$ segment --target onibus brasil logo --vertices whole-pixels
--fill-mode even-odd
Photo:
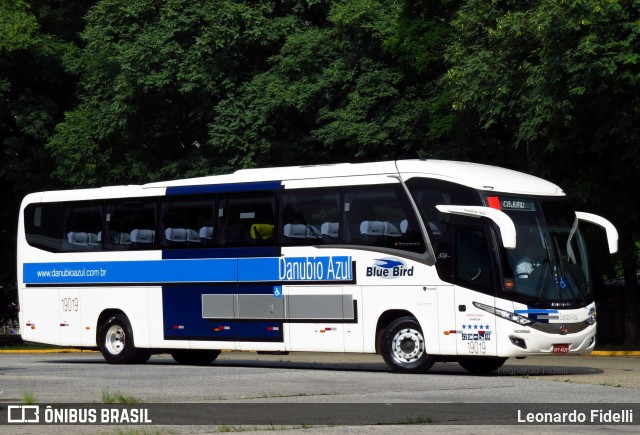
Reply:
[[[374,265],[366,268],[366,277],[378,277],[386,279],[395,279],[401,277],[411,277],[414,273],[414,266],[408,267],[405,262],[397,258],[385,258],[381,259],[376,259]]]

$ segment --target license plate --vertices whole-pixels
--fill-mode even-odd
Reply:
[[[554,343],[552,352],[555,353],[568,353],[569,351],[569,344],[555,344]]]

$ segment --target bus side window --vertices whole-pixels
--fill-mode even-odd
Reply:
[[[155,231],[156,226],[155,221],[156,201],[143,200],[125,200],[123,201],[109,204],[107,208],[105,231],[107,239],[103,238],[103,244],[108,248],[119,250],[139,249],[143,250],[148,249],[154,249],[156,236]]]
[[[420,212],[435,250],[440,242],[451,242],[451,235],[447,235],[450,217],[440,212],[436,209],[436,205],[482,205],[480,198],[472,189],[467,187],[441,180],[428,179],[422,178],[413,178],[407,181],[407,185]]]
[[[344,221],[345,229],[343,237],[344,243],[349,244],[369,245],[401,249],[416,252],[423,252],[425,248],[413,210],[401,186],[394,184],[383,184],[385,185],[351,187],[345,191],[344,200],[345,219]]]
[[[213,220],[215,205],[214,198],[192,197],[167,197],[160,203],[160,223],[158,240],[163,247],[176,248],[192,248],[213,246],[215,231]]]
[[[64,238],[61,251],[89,251],[102,249],[103,213],[103,208],[101,203],[81,202],[79,203],[70,203],[65,208],[63,231]]]
[[[339,191],[335,189],[314,189],[312,190],[296,190],[282,193],[280,203],[280,217],[279,226],[280,242],[284,245],[312,245],[326,243],[337,243],[339,231],[340,201]]]
[[[275,214],[275,194],[271,192],[234,193],[222,199],[218,207],[217,226],[220,230],[217,239],[220,246],[227,247],[261,245],[272,245],[274,240]]]
[[[62,222],[63,218],[63,203],[39,203],[29,205],[25,208],[24,217],[25,236],[29,245],[51,252],[58,252],[61,248],[62,243],[64,239]]]

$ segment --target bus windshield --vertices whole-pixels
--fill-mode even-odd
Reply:
[[[509,291],[513,298],[539,308],[567,308],[587,305],[591,299],[591,291],[588,261],[585,244],[578,228],[578,220],[568,201],[543,199],[504,197],[488,197],[489,205],[494,206],[499,204],[499,208],[513,220],[517,234],[517,247],[512,250],[506,250],[506,268],[513,274],[515,285]]]

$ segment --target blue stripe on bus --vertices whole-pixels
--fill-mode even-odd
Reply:
[[[253,182],[241,183],[219,184],[181,186],[167,187],[166,192],[167,196],[211,193],[240,192],[258,191],[277,190],[282,187],[282,181],[268,181],[266,182]]]
[[[524,310],[514,310],[515,314],[557,314],[559,310],[555,309],[528,309]]]
[[[165,260],[117,261],[93,262],[45,263],[25,263],[23,267],[25,284],[59,284],[142,283],[206,282],[237,282],[237,259],[227,258],[228,259]]]
[[[345,282],[353,280],[353,264],[351,256],[328,256],[326,257],[282,257],[236,258],[178,259],[126,261],[82,262],[28,263],[23,264],[23,282],[28,285],[137,284],[219,283],[230,282]]]
[[[261,246],[253,247],[216,248],[180,249],[167,249],[162,251],[162,259],[184,259],[207,258],[224,258],[247,257],[278,257],[282,254],[280,247],[270,246],[271,247]]]

